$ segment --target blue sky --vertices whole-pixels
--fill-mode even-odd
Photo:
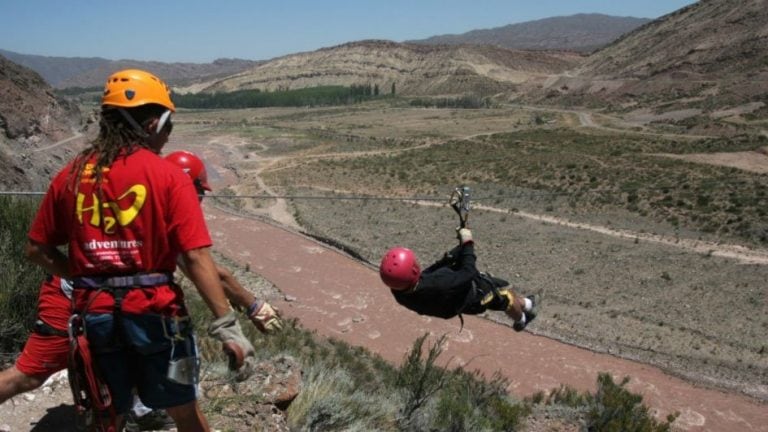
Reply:
[[[555,16],[564,16],[579,13],[601,13],[609,15],[656,18],[695,2],[691,0],[350,0],[222,0],[215,1],[189,0],[185,1],[141,0],[114,1],[92,0],[0,0],[0,49],[27,54],[70,57],[101,57],[111,59],[131,59],[170,62],[208,62],[218,58],[237,58],[260,60],[365,39],[386,39],[396,41],[419,39],[441,34],[455,34]]]

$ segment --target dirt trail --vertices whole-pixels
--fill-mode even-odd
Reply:
[[[72,141],[77,140],[83,137],[83,133],[77,132],[72,136],[70,137],[44,147],[33,149],[32,152],[39,152],[49,150],[54,148]]]
[[[593,112],[584,110],[561,109],[549,107],[541,107],[525,105],[514,105],[510,105],[533,111],[555,112],[560,113],[573,114],[577,116],[580,127],[597,129],[614,132],[638,135],[655,136],[676,139],[704,139],[713,138],[715,136],[683,134],[665,132],[661,132],[650,130],[642,123],[637,122],[633,123],[629,122],[625,119],[618,117],[610,117],[605,114],[600,114],[601,117],[610,119],[612,123],[618,123],[627,127],[614,127],[601,124],[595,121]]]
[[[762,151],[747,151],[743,152],[727,152],[700,154],[670,154],[660,153],[655,156],[684,160],[691,162],[730,167],[761,174],[768,173],[768,156]]]
[[[274,204],[265,210],[269,217],[285,225],[295,229],[299,229],[299,226],[295,219],[289,210],[285,199],[281,198],[277,198]],[[257,155],[251,156],[256,160],[262,160],[265,162],[260,165],[256,172],[254,173],[258,187],[268,195],[275,196],[275,192],[264,182],[261,176],[262,172],[281,160],[281,158],[264,159]]]
[[[737,260],[744,264],[757,264],[768,265],[768,250],[747,248],[743,246],[680,238],[668,237],[660,235],[610,228],[602,226],[570,221],[562,218],[519,211],[513,214],[521,217],[566,227],[586,230],[613,237],[662,244],[705,255],[718,256]],[[510,212],[506,209],[476,204],[474,208],[481,210],[505,214]],[[443,204],[426,201],[414,201],[414,203],[425,206],[439,207]]]

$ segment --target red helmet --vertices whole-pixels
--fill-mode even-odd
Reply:
[[[409,289],[415,286],[419,279],[421,272],[420,267],[412,250],[402,247],[394,247],[387,251],[382,258],[380,266],[380,276],[383,282],[393,290],[401,291]]]
[[[177,151],[167,155],[165,159],[182,168],[190,177],[194,182],[207,191],[211,191],[207,178],[207,172],[203,163],[200,158],[193,153],[188,151]]]

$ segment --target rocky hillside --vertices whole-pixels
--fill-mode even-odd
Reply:
[[[618,99],[624,102],[631,100],[649,102],[657,101],[686,100],[688,104],[680,107],[698,107],[735,105],[764,100],[768,92],[768,11],[765,0],[703,0],[658,19],[626,35],[607,47],[592,55],[574,71],[575,78],[561,78],[549,88],[568,93]]]
[[[650,21],[650,18],[618,17],[599,14],[577,14],[572,16],[554,17],[503,26],[495,28],[475,30],[461,34],[453,34],[434,36],[426,39],[407,41],[422,44],[445,44],[456,45],[469,44],[492,45],[512,49],[547,50],[564,50],[589,52],[607,45],[623,35]]]
[[[186,90],[209,92],[251,89],[267,90],[300,88],[325,85],[376,84],[384,92],[391,92],[393,85],[397,94],[408,95],[435,95],[471,93],[485,95],[513,91],[523,84],[544,81],[553,75],[575,67],[584,58],[577,54],[565,52],[539,52],[512,50],[489,46],[433,46],[370,40],[350,43],[306,53],[301,53],[278,58],[228,78],[196,86]]]
[[[375,84],[381,92],[407,96],[438,95],[499,95],[506,99],[561,106],[566,105],[587,106],[615,111],[638,111],[636,118],[656,118],[661,113],[674,112],[675,128],[715,121],[733,112],[754,117],[768,113],[765,100],[768,94],[768,12],[764,0],[703,0],[646,24],[639,19],[589,15],[554,18],[461,35],[461,39],[430,39],[450,43],[460,41],[486,44],[434,45],[371,40],[354,42],[309,52],[293,54],[263,62],[220,60],[208,65],[123,61],[98,64],[83,58],[85,65],[56,85],[99,86],[112,70],[122,67],[143,67],[168,80],[178,92],[221,92],[250,89],[267,91],[329,85]],[[510,35],[515,34],[519,43],[528,48],[563,47],[586,49],[602,36],[604,42],[633,27],[638,27],[591,55],[565,51],[542,51],[509,49],[487,44],[511,44]],[[738,126],[717,124],[735,133],[739,133]]]
[[[77,107],[57,98],[53,93],[52,88],[35,72],[12,62],[0,55],[0,173],[0,189],[7,189],[41,187],[46,183],[50,174],[62,164],[63,158],[69,154],[67,150],[55,149],[41,151],[48,145],[74,136],[80,124],[80,113]]]
[[[225,91],[256,88],[266,90],[335,84],[346,85],[373,82],[385,91],[394,83],[400,95],[434,95],[472,93],[484,95],[501,94],[523,101],[553,105],[574,105],[628,112],[640,122],[656,121],[663,113],[672,113],[661,120],[677,128],[697,127],[725,133],[739,133],[739,126],[719,121],[732,113],[758,117],[768,112],[768,11],[763,0],[702,0],[689,6],[638,27],[598,51],[583,57],[563,52],[511,50],[488,45],[427,45],[378,41],[357,42],[276,59],[230,78],[189,88],[190,91]],[[577,16],[586,22],[594,16]],[[538,22],[539,30],[547,27]],[[489,39],[472,41],[488,43]]]
[[[150,62],[134,60],[110,60],[102,58],[62,57],[53,57],[22,54],[0,50],[0,54],[17,63],[36,71],[52,86],[56,88],[102,86],[107,76],[117,70],[129,68],[145,69],[153,72],[171,84],[182,85],[194,80],[209,79],[231,75],[252,67],[263,62],[238,59],[218,59],[211,63],[166,63],[154,61]]]

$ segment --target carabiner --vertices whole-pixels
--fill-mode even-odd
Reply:
[[[76,337],[81,334],[85,334],[86,332],[81,315],[74,313],[69,317],[68,322],[67,331],[69,339],[72,340]]]

